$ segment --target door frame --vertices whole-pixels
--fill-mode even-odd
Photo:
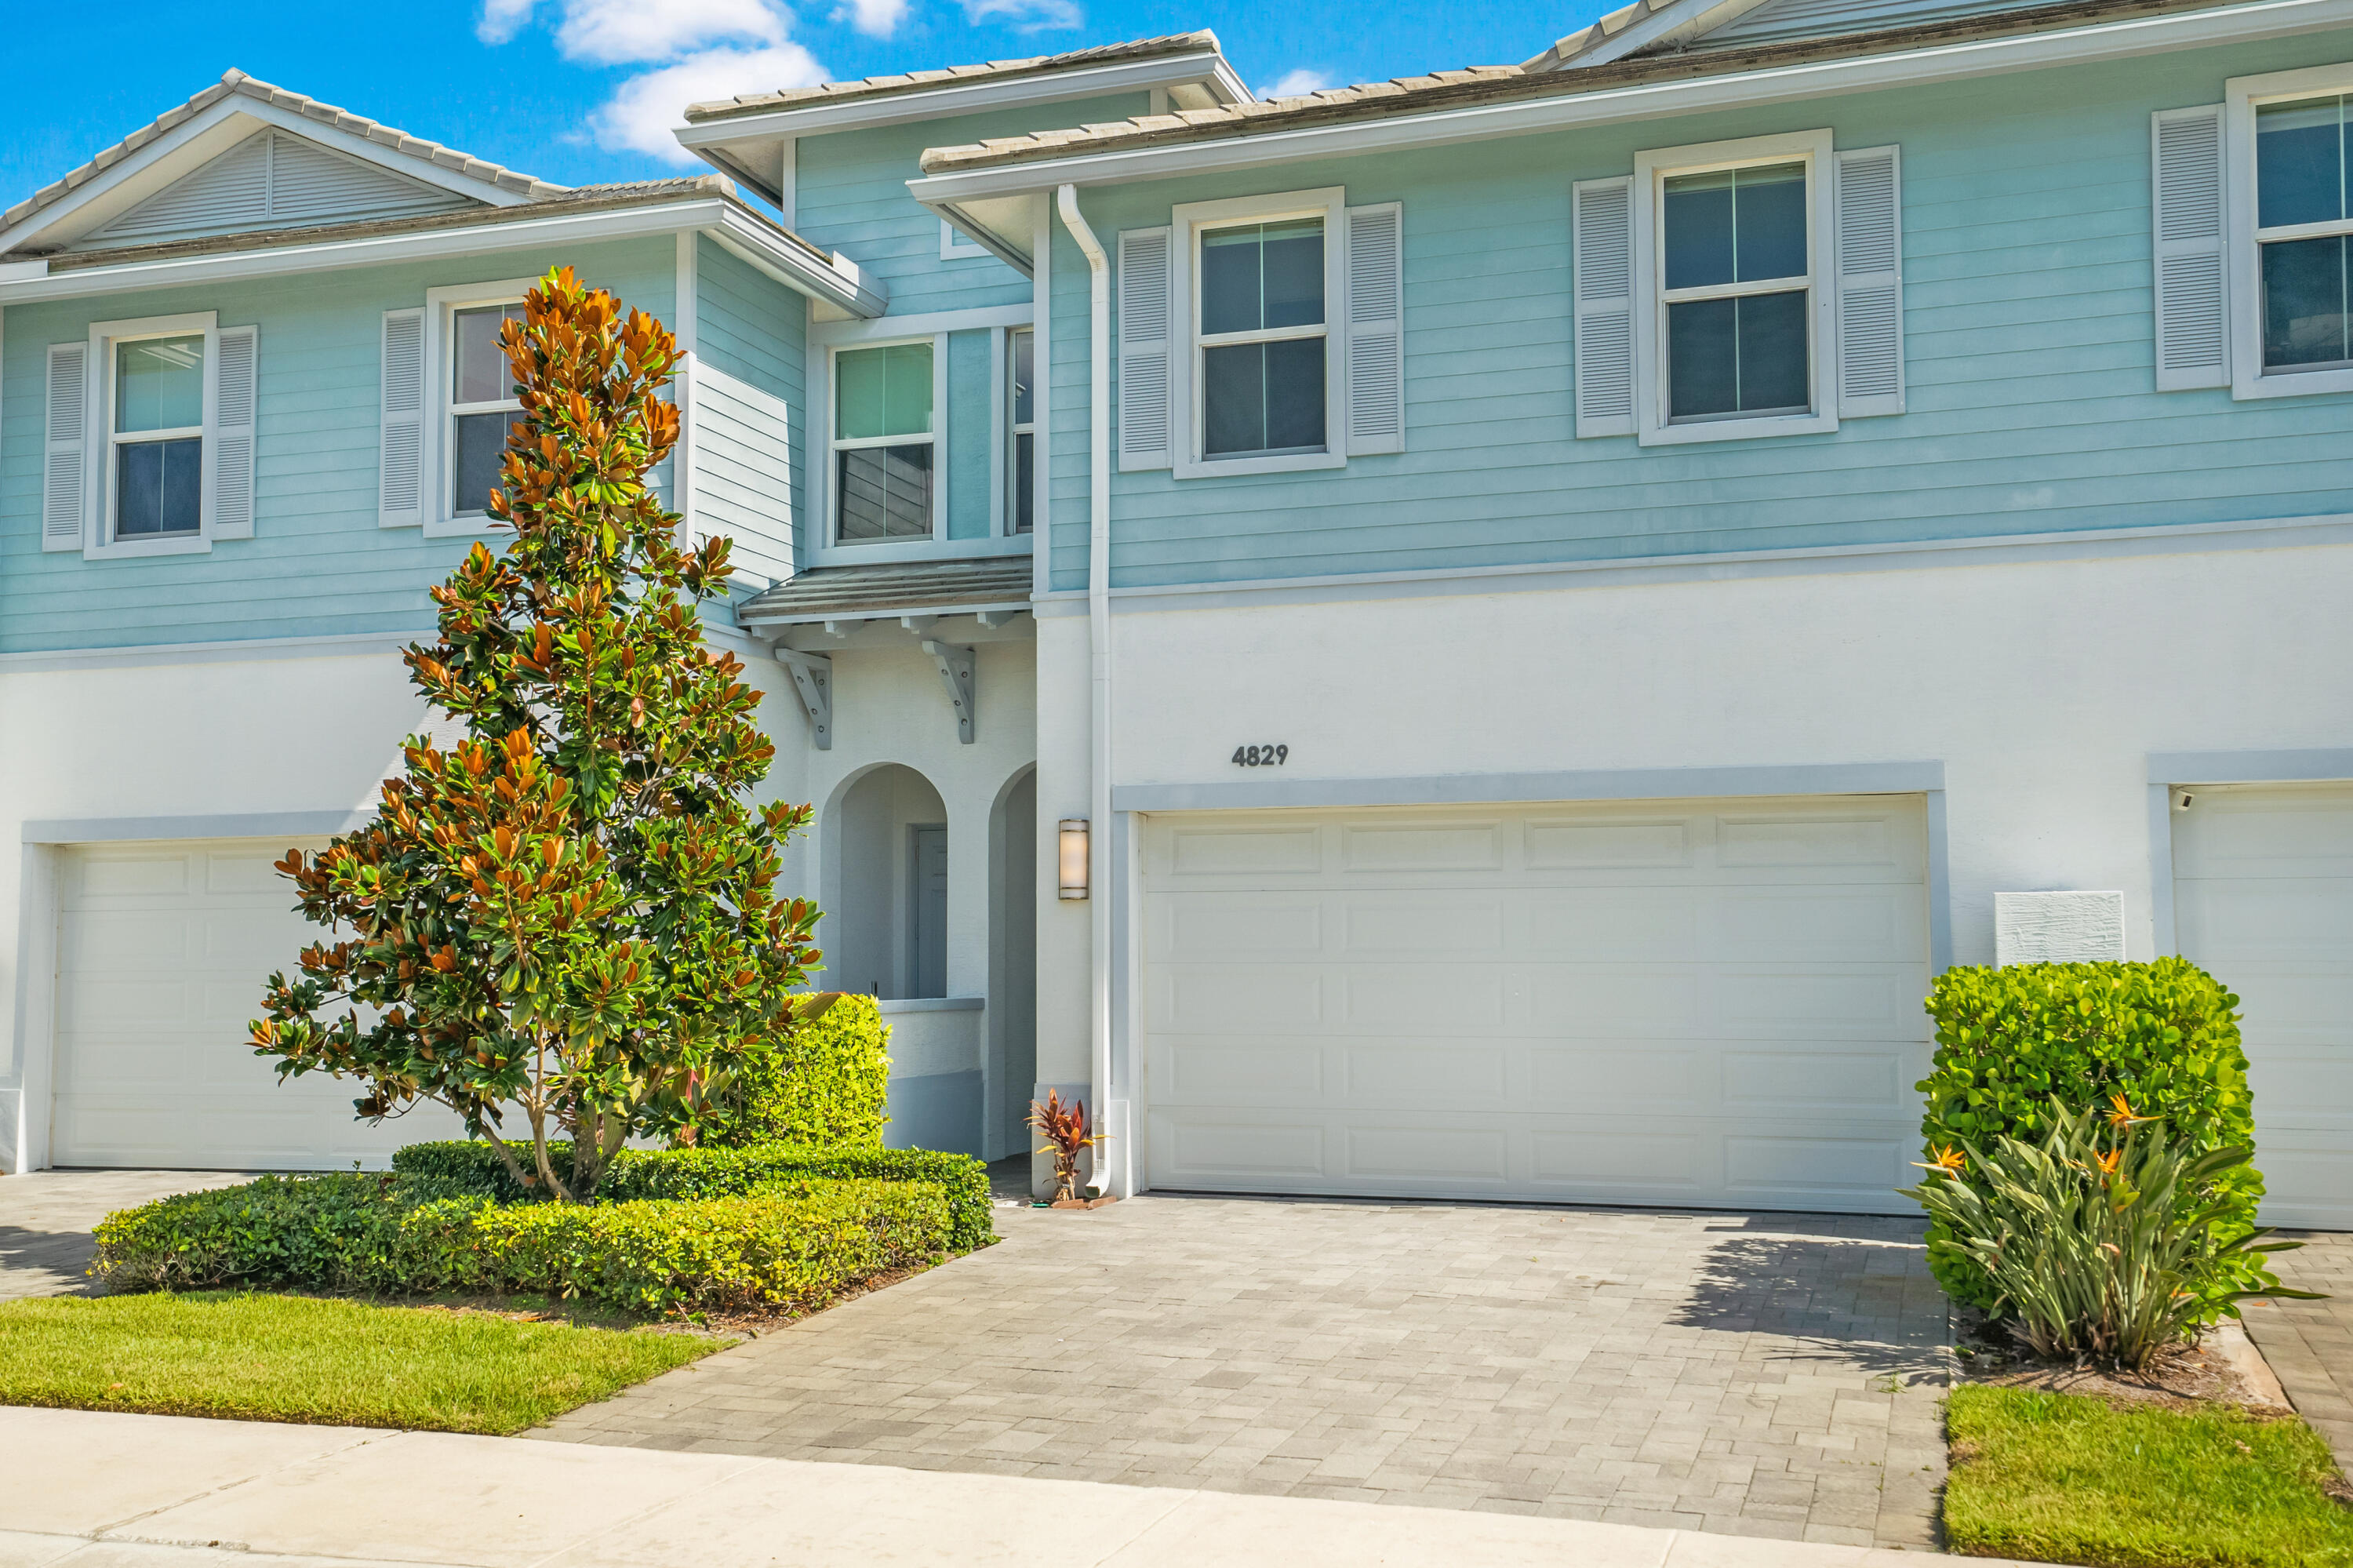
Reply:
[[[2353,748],[2311,748],[2147,754],[2147,772],[2153,939],[2157,956],[2179,956],[2173,849],[2173,795],[2178,789],[2223,785],[2353,782]]]

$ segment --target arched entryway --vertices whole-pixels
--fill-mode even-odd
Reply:
[[[902,765],[883,763],[848,780],[821,826],[826,840],[827,893],[825,986],[866,993],[886,999],[936,998],[947,995],[948,909],[948,813],[939,792],[922,774]]]

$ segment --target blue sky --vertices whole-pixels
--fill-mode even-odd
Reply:
[[[1498,0],[1435,0],[1412,7],[1337,0],[396,0],[394,5],[111,0],[109,4],[16,6],[8,23],[12,57],[26,61],[106,61],[105,69],[16,71],[0,106],[0,207],[12,204],[211,82],[229,67],[512,167],[566,185],[651,175],[678,166],[663,131],[684,102],[726,93],[1057,50],[1209,26],[1252,88],[1297,90],[1525,58],[1608,7],[1590,0],[1552,7]]]

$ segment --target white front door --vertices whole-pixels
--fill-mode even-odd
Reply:
[[[433,1106],[371,1129],[353,1116],[357,1086],[316,1075],[280,1085],[273,1060],[256,1057],[246,1042],[270,972],[293,969],[300,948],[327,935],[292,912],[294,891],[270,866],[288,846],[281,841],[229,840],[83,846],[66,851],[61,870],[54,1044],[53,1164],[203,1169],[315,1169],[383,1164],[402,1143],[463,1135],[456,1117]]]
[[[2353,784],[2198,788],[2189,810],[2173,813],[2177,948],[2240,997],[2257,1129],[2257,1165],[2267,1183],[2261,1216],[2265,1224],[2353,1231]]]
[[[1169,1189],[1457,1197],[1902,1213],[1919,1140],[1916,1084],[1929,1065],[1926,811],[1917,796],[1153,815],[1145,829],[1145,1163],[1149,1186]]]

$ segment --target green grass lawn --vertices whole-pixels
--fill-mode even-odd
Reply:
[[[0,1305],[0,1404],[493,1434],[513,1433],[706,1354],[725,1342],[702,1335],[519,1321],[491,1314],[255,1293],[168,1293],[90,1298],[35,1298]]]
[[[2335,1468],[2325,1441],[2299,1420],[2258,1421],[2220,1405],[2187,1413],[2155,1407],[2116,1408],[2103,1399],[2008,1388],[1963,1386],[1952,1392],[1947,1420],[1954,1450],[1944,1513],[1949,1547],[1958,1552],[2116,1568],[2276,1568],[2353,1564],[2353,1512],[2321,1490]]]

